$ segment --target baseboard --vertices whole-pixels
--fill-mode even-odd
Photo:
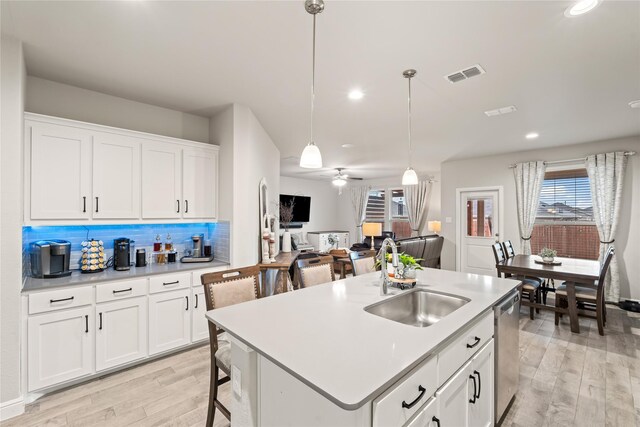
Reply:
[[[0,404],[0,421],[4,421],[6,420],[22,414],[25,412],[25,405],[24,401],[22,397],[21,397]]]

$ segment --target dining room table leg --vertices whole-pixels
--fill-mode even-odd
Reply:
[[[340,277],[341,279],[345,279],[346,277],[346,265],[344,262],[340,262]]]
[[[566,282],[567,298],[568,308],[570,320],[571,331],[575,333],[580,333],[579,321],[578,316],[577,307],[577,303],[575,289],[575,283],[571,282]]]

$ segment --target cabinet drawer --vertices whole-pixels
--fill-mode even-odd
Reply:
[[[29,294],[29,314],[33,314],[58,310],[88,305],[93,303],[93,290],[92,286],[86,286],[84,287],[61,289],[45,292]]]
[[[202,286],[201,281],[201,275],[209,273],[216,272],[224,271],[230,268],[227,264],[222,266],[214,267],[213,268],[194,271],[192,274],[192,286],[195,287],[200,287]]]
[[[375,427],[392,426],[400,426],[405,424],[434,394],[437,387],[437,358],[433,357],[409,373],[388,390],[373,401],[373,421],[372,425]],[[411,406],[409,409],[405,406]]]
[[[184,272],[186,273],[181,273],[166,275],[151,276],[149,279],[149,293],[154,293],[185,288],[189,287],[191,283],[191,272]]]
[[[131,280],[101,284],[96,286],[96,301],[98,303],[117,300],[146,295],[147,293],[147,278]]]
[[[493,310],[484,316],[476,323],[442,351],[438,356],[438,380],[441,385],[448,380],[455,372],[493,337],[494,328],[493,317]]]

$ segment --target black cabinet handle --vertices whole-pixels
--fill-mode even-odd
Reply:
[[[474,388],[472,399],[469,400],[469,402],[474,404],[476,403],[476,399],[477,387],[476,378],[474,375],[470,375],[469,378],[473,380]]]
[[[478,381],[478,388],[476,398],[480,399],[481,389],[481,375],[479,371],[475,370],[474,371],[474,375],[477,375]]]
[[[436,423],[437,427],[440,427],[440,420],[435,416],[433,416],[432,419],[432,421]]]
[[[102,330],[102,313],[99,313],[99,330]]]
[[[88,327],[88,315],[85,315],[85,333],[88,333],[89,332]]]
[[[113,293],[114,295],[119,293],[132,291],[132,290],[131,286],[130,288],[121,290],[114,290]]]
[[[416,399],[410,403],[406,403],[404,400],[402,403],[402,407],[408,409],[412,408],[414,406],[418,403],[424,395],[426,391],[426,389],[420,385],[419,384],[418,389],[420,393]]]
[[[74,296],[72,296],[68,298],[58,299],[50,299],[50,303],[54,303],[68,301],[72,301],[74,298]]]
[[[186,311],[190,310],[189,309],[189,300],[188,296],[185,296],[186,300]]]
[[[180,211],[180,202],[179,200],[175,200],[177,201],[177,209],[176,213],[179,213]]]
[[[163,282],[164,287],[165,286],[170,285],[177,284],[179,283],[179,279],[178,281],[168,282]]]
[[[96,213],[99,212],[99,197],[96,196],[95,198],[96,202],[96,209],[95,211]]]
[[[188,213],[188,200],[185,200],[185,213]]]
[[[474,344],[467,344],[466,347],[469,348],[473,348],[477,346],[480,342],[481,340],[478,336],[474,337],[475,341]]]
[[[196,294],[195,297],[195,304],[194,308],[196,308],[197,310],[198,306],[198,294]]]
[[[83,196],[83,213],[86,213],[86,196]]]

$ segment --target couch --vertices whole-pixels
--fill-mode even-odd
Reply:
[[[398,248],[398,252],[403,252],[417,259],[423,259],[419,262],[421,266],[431,268],[440,268],[441,255],[444,239],[442,236],[434,235],[427,235],[425,236],[419,236],[396,241]]]
[[[391,231],[382,231],[382,235],[374,237],[374,249],[379,250],[381,246],[383,241],[387,238],[391,238],[391,239],[395,240],[395,233]],[[371,249],[371,236],[365,237],[362,243],[354,243],[350,249],[350,250],[355,251],[359,251]]]

